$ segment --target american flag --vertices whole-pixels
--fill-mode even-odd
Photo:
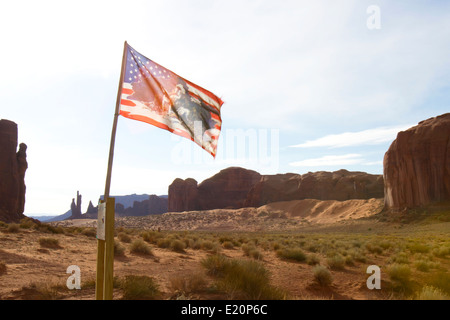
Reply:
[[[126,55],[120,103],[120,115],[128,118],[145,122],[192,140],[215,157],[217,149],[217,145],[222,123],[220,112],[223,101],[211,92],[200,87],[174,73],[144,56],[126,44]]]

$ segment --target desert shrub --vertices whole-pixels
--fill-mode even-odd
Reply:
[[[147,232],[142,232],[141,235],[144,241],[154,244],[156,244],[159,239],[164,238],[164,234],[154,231],[145,231]]]
[[[271,246],[272,248],[272,250],[276,251],[280,249],[281,247],[281,245],[277,242],[272,242]]]
[[[206,250],[213,250],[214,248],[214,243],[212,241],[208,240],[205,240],[201,242],[201,249]]]
[[[127,234],[123,232],[120,232],[118,235],[118,239],[122,242],[127,243],[131,243],[131,237]]]
[[[266,299],[270,300],[275,299],[284,299],[285,295],[282,291],[274,287],[269,284],[269,273],[262,263],[252,260],[235,260],[227,258],[222,255],[214,255],[202,260],[202,265],[207,268],[209,274],[214,275],[219,278],[218,286],[230,294],[234,295],[239,294],[242,298],[253,299]]]
[[[367,251],[374,254],[382,254],[383,252],[383,248],[377,244],[369,243],[367,243],[365,247],[366,247]]]
[[[432,276],[427,280],[427,284],[428,284],[438,289],[442,290],[445,294],[450,295],[450,273],[441,271],[432,274]]]
[[[97,233],[95,229],[93,228],[84,228],[81,233],[82,234],[88,237],[96,237]]]
[[[306,255],[302,250],[297,248],[292,248],[294,249],[283,249],[279,250],[276,252],[278,256],[282,259],[289,260],[291,260],[299,262],[305,262],[306,260]]]
[[[124,256],[125,254],[125,247],[120,244],[119,242],[115,241],[114,242],[114,256]]]
[[[409,255],[403,252],[401,252],[397,254],[390,259],[391,261],[399,264],[409,264]]]
[[[61,298],[61,294],[59,292],[60,287],[51,283],[32,283],[27,287],[22,287],[22,291],[27,297],[27,299],[34,300],[56,300]]]
[[[149,255],[153,255],[151,248],[141,239],[136,239],[138,240],[133,241],[130,247],[130,252],[138,254]]]
[[[415,242],[409,245],[408,244],[408,248],[411,253],[426,253],[430,251],[430,247],[423,243]]]
[[[343,270],[345,267],[345,260],[343,256],[341,255],[337,255],[337,254],[327,258],[327,260],[326,260],[329,267],[334,270]]]
[[[25,229],[29,229],[35,226],[37,223],[35,222],[31,219],[27,217],[26,217],[20,220],[20,228]]]
[[[329,286],[331,285],[333,280],[331,272],[325,267],[320,265],[319,265],[313,268],[313,270],[314,278],[316,282],[322,286]]]
[[[318,255],[314,254],[308,254],[306,260],[307,264],[310,265],[316,265],[320,264],[320,257]]]
[[[0,275],[5,274],[7,270],[7,268],[6,264],[2,261],[0,261]]]
[[[411,270],[409,266],[404,264],[400,264],[394,263],[388,267],[388,274],[392,282],[392,287],[394,290],[408,295],[412,293],[413,289],[413,284],[411,280]]]
[[[450,255],[450,246],[444,246],[442,247],[434,248],[432,251],[433,255],[440,258],[444,258],[449,255]]]
[[[202,244],[201,240],[195,240],[195,239],[191,242],[193,243],[190,243],[189,247],[192,249],[196,250],[200,250],[202,248]]]
[[[344,259],[345,265],[352,266],[354,265],[354,258],[350,255],[346,255]]]
[[[40,238],[38,241],[41,247],[57,249],[58,248],[60,248],[59,241],[58,239],[50,238]]]
[[[424,286],[420,292],[416,297],[416,300],[450,300],[450,296],[445,294],[444,292],[439,289],[432,286]]]
[[[150,300],[157,299],[160,294],[159,287],[152,277],[144,276],[128,275],[121,283],[121,288],[123,291],[123,300]]]
[[[156,243],[157,247],[162,248],[169,248],[171,244],[171,242],[172,240],[168,238],[161,238],[156,241]]]
[[[402,282],[410,281],[411,271],[410,267],[404,264],[400,264],[394,263],[388,268],[388,273],[391,279],[392,280]]]
[[[232,241],[225,241],[222,243],[222,247],[225,249],[233,249],[234,247],[234,245]]]
[[[215,255],[210,255],[202,260],[201,259],[201,263],[207,270],[208,274],[212,275],[213,276],[223,276],[225,268],[228,262],[227,258],[224,256],[220,254],[213,254]]]
[[[52,225],[44,223],[40,223],[42,224],[37,224],[33,226],[33,228],[41,232],[55,234],[63,234],[64,232],[64,228],[60,227],[56,227]]]
[[[257,260],[261,260],[263,259],[263,255],[262,254],[258,249],[254,248],[252,248],[248,253],[249,257],[250,257]]]
[[[306,246],[306,250],[311,251],[309,252],[317,253],[319,251],[320,247],[318,244],[314,243],[313,243],[311,244],[310,244]]]
[[[242,250],[243,251],[245,256],[248,256],[254,259],[258,260],[262,260],[263,256],[261,252],[253,245],[251,245],[245,244],[241,246]]]
[[[429,261],[423,260],[419,260],[414,263],[415,268],[419,271],[426,272],[428,272],[434,265],[434,263]]]
[[[170,278],[170,287],[173,292],[186,293],[193,293],[202,291],[205,287],[207,283],[203,274],[192,274],[190,275],[181,275]]]
[[[170,248],[172,251],[179,252],[184,252],[186,246],[185,242],[184,242],[180,240],[172,240],[170,244]]]
[[[7,232],[11,233],[15,233],[19,232],[20,227],[19,224],[13,223],[12,223],[8,225]]]

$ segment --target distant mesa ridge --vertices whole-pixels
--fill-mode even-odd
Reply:
[[[293,173],[270,175],[262,175],[255,171],[237,167],[231,167],[221,171],[217,174],[199,184],[193,179],[175,179],[169,187],[169,212],[180,212],[184,211],[250,207],[259,207],[269,203],[284,201],[309,199],[326,200],[336,200],[343,201],[353,199],[383,198],[384,192],[383,176],[370,174],[363,172],[351,172],[343,169],[335,172],[328,172],[322,171],[300,175]]]

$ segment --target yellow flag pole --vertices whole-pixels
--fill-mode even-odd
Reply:
[[[97,265],[96,288],[96,300],[111,300],[113,296],[113,275],[114,253],[114,241],[115,199],[109,197],[110,193],[111,175],[113,162],[115,139],[119,112],[122,87],[124,77],[124,73],[126,64],[127,43],[125,40],[124,45],[121,71],[117,95],[110,145],[106,182],[103,202],[106,202],[105,225],[105,240],[98,239],[97,254]]]

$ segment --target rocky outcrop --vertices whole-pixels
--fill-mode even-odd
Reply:
[[[197,180],[189,178],[184,180],[177,178],[173,182],[168,189],[169,194],[168,197],[168,212],[178,212],[195,210],[199,210],[200,208],[198,201],[198,189]]]
[[[155,195],[150,195],[147,200],[139,201],[134,201],[133,206],[131,207],[125,208],[123,204],[117,202],[115,209],[116,214],[123,216],[137,216],[154,215],[166,213],[168,210],[168,199],[164,197],[160,197]]]
[[[71,219],[78,219],[82,218],[81,201],[82,196],[78,193],[80,192],[78,190],[77,193],[76,204],[75,202],[75,198],[72,199],[71,208],[71,216],[68,218]]]
[[[2,119],[0,122],[0,207],[0,220],[7,222],[16,222],[25,217],[24,213],[26,185],[24,180],[26,170],[28,166],[26,158],[26,152],[27,146],[23,143],[20,144],[19,151],[17,151],[18,141],[18,131],[17,124],[8,120]]]
[[[232,167],[223,170],[212,177],[203,181],[199,186],[196,180],[189,178],[185,180],[179,179],[175,179],[169,187],[168,208],[169,212],[176,212],[198,210],[204,210],[222,208],[241,208],[246,198],[248,192],[254,184],[260,180],[261,175],[254,171],[236,167]]]
[[[384,187],[382,175],[373,175],[362,172],[350,172],[346,170],[341,170],[334,172],[318,172],[301,175],[292,173],[272,175],[261,175],[255,171],[233,167],[222,171],[198,185],[194,179],[176,179],[169,188],[169,212],[230,208],[257,207],[273,202],[308,199],[327,200],[338,200],[343,201],[353,199],[383,198]]]
[[[450,201],[450,112],[421,122],[417,125],[405,131],[400,132],[389,148],[384,157],[385,201],[385,208],[394,210],[415,208],[446,201]]]
[[[202,210],[206,210],[224,208],[235,209],[243,207],[249,190],[261,179],[261,175],[258,172],[237,167],[231,167],[221,171],[212,177],[203,181],[198,187],[198,202],[199,206]]]
[[[266,175],[249,191],[244,206],[249,207],[258,207],[272,202],[309,199],[346,201],[352,199],[360,199],[383,198],[383,179],[381,175],[373,175],[363,172],[350,172],[344,169],[333,172],[328,172],[322,171],[300,175],[291,173],[274,175]]]

